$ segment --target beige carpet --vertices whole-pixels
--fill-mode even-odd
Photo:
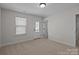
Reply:
[[[38,40],[33,40],[20,43],[16,44],[3,47],[0,49],[0,54],[3,55],[62,55],[64,54],[69,55],[73,55],[71,54],[75,55],[78,54],[78,49],[76,48],[71,47],[66,45],[55,42],[47,39],[36,39]]]

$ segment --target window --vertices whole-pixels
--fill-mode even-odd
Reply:
[[[35,26],[35,32],[39,32],[39,21],[36,21]]]
[[[16,17],[15,22],[16,20],[16,34],[25,34],[26,32],[26,18]]]

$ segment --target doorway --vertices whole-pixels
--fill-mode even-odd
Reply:
[[[76,46],[79,46],[79,14],[77,14],[76,17]]]
[[[39,39],[44,38],[42,39],[46,38],[47,40],[48,36],[48,28],[47,24],[48,26],[48,21],[46,20],[36,20],[38,21],[34,21],[34,36],[33,34],[34,39]]]

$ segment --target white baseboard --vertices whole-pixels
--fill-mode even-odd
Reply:
[[[30,39],[28,40],[22,40],[14,42],[10,42],[5,44],[2,44],[1,47],[2,47],[15,44],[21,43],[27,41],[33,40],[34,39]]]
[[[64,44],[68,46],[75,47],[77,47],[75,45],[70,43],[66,42],[59,41],[55,39],[56,40],[48,39],[56,42],[57,42],[61,44]]]
[[[2,43],[1,47],[3,47],[9,45],[20,43],[32,40],[34,40],[34,38],[30,38],[26,40],[19,40],[15,42],[14,40],[14,42]]]

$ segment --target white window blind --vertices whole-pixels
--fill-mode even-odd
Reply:
[[[25,34],[26,32],[26,18],[16,17],[15,22],[16,20],[16,34]]]

